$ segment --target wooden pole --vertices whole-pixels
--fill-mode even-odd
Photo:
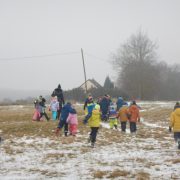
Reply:
[[[85,65],[84,58],[83,49],[81,47],[81,51],[83,64],[84,75],[85,81],[85,86],[86,96],[87,94],[87,84],[86,80],[87,82],[86,75]]]

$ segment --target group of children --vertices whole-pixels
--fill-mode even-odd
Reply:
[[[33,116],[33,120],[35,121],[39,121],[43,120],[43,116],[45,116],[46,120],[49,121],[50,119],[45,111],[46,107],[46,104],[45,106],[46,99],[40,95],[40,96],[35,99],[34,103],[35,111]]]
[[[45,110],[46,108],[46,104],[45,106],[46,99],[40,95],[40,96],[36,98],[34,102],[35,110],[33,117],[33,121],[34,120],[38,121],[43,120],[43,116],[45,117],[48,122],[50,119],[47,114]],[[48,108],[52,115],[52,120],[56,120],[59,119],[58,114],[59,116],[59,112],[62,108],[60,106],[57,96],[53,96],[52,98],[51,96],[51,102],[50,100],[49,108]]]
[[[86,114],[83,123],[89,125],[91,129],[90,135],[87,141],[91,142],[91,145],[93,148],[96,141],[96,138],[101,121],[105,121],[109,120],[110,128],[117,128],[118,122],[122,123],[121,124],[121,128],[122,132],[126,132],[126,125],[128,120],[130,123],[130,129],[131,133],[136,132],[136,123],[140,118],[139,113],[139,109],[134,100],[129,108],[128,105],[121,97],[117,99],[116,106],[112,103],[109,95],[106,95],[95,103],[92,96],[89,95],[84,104],[84,109]],[[63,128],[65,136],[67,136],[69,130],[70,135],[75,136],[77,132],[77,128],[78,122],[76,109],[72,105],[70,102],[64,104],[61,109],[60,117],[58,117],[59,103],[57,96],[52,96],[51,101],[49,107],[49,111],[51,111],[53,121],[59,119],[59,123],[56,132],[57,136]],[[35,112],[33,117],[33,121],[34,120],[40,121],[44,115],[48,122],[50,118],[47,115],[45,111],[46,106],[45,105],[46,99],[41,96],[34,101],[35,107]],[[121,99],[121,103],[119,105],[118,101]]]
[[[60,130],[64,128],[64,133],[66,137],[68,134],[68,128],[69,130],[70,135],[71,135],[75,136],[77,132],[77,128],[78,122],[76,109],[74,108],[70,102],[66,102],[62,108],[61,112],[58,126],[56,130],[56,135],[58,135],[60,131]]]
[[[121,124],[121,128],[122,132],[126,132],[126,125],[129,120],[130,126],[130,131],[131,133],[135,133],[137,129],[136,127],[136,123],[141,120],[140,119],[139,109],[140,107],[136,104],[135,100],[134,102],[133,100],[129,107],[128,103],[124,101],[121,97],[117,99],[116,105],[112,102],[109,95],[105,95],[103,98],[99,99],[97,103],[94,103],[93,98],[90,94],[85,102],[84,107],[84,108],[86,115],[83,121],[84,125],[88,123],[91,129],[89,140],[91,143],[92,147],[93,147],[96,140],[97,133],[100,125],[101,120],[102,121],[109,121],[110,128],[113,129],[113,128],[117,129],[118,123],[119,121]],[[121,99],[121,103],[119,103],[119,99]]]
[[[117,104],[113,103],[112,102],[109,95],[105,95],[98,103],[100,107],[101,115],[101,119],[102,121],[106,121],[109,120],[110,129],[111,128],[115,128],[117,129],[118,122],[122,123],[121,124],[121,129],[124,133],[126,130],[126,124],[128,120],[130,123],[130,129],[131,133],[136,132],[136,122],[140,121],[140,116],[139,111],[140,107],[137,105],[135,101],[132,101],[129,107],[128,104],[128,103],[124,101],[122,97],[119,97],[116,103]],[[86,101],[84,105],[84,109],[87,108],[86,115],[84,121],[84,123],[87,123],[87,121],[91,116],[94,104],[93,101],[93,97],[90,95]]]
[[[97,99],[99,100],[95,103],[92,96],[90,94],[84,103],[85,117],[83,123],[88,124],[91,129],[90,136],[89,134],[88,142],[91,142],[91,146],[94,147],[101,120],[102,121],[109,121],[109,125],[111,129],[115,128],[116,130],[118,127],[118,123],[121,123],[121,132],[126,132],[127,121],[130,125],[130,132],[135,133],[137,129],[137,124],[140,120],[140,116],[139,111],[140,107],[139,107],[134,100],[128,107],[128,103],[124,101],[122,97],[119,97],[116,102],[116,104],[112,102],[109,95],[105,95],[104,97]],[[64,128],[64,133],[66,137],[69,130],[69,134],[75,136],[77,132],[78,119],[76,110],[70,102],[65,103],[62,107],[59,106],[59,102],[57,96],[52,96],[52,98],[49,107],[49,111],[51,111],[52,116],[52,120],[56,120],[59,119],[59,123],[56,131],[56,135],[59,135],[60,130]],[[174,107],[174,111],[171,114],[169,128],[169,132],[173,128],[175,142],[179,143],[178,144],[178,149],[180,149],[180,104],[178,101]],[[48,122],[50,119],[45,111],[46,106],[45,105],[46,100],[40,95],[34,102],[35,108],[35,112],[33,116],[33,120],[39,121],[41,120],[44,115]],[[58,118],[58,112],[60,108],[61,110],[60,116]]]
[[[59,103],[57,99],[57,96],[53,96],[55,97],[51,97],[51,99],[49,107],[49,111],[51,111],[52,119],[54,121],[58,119],[60,120],[56,131],[57,135],[58,133],[60,130],[60,129],[64,128],[64,132],[65,136],[67,136],[68,130],[68,124],[69,126],[69,131],[71,135],[75,135],[77,132],[77,123],[78,125],[77,113],[75,109],[71,104],[70,102],[67,102],[61,109],[60,117],[58,117],[58,112],[60,108]],[[33,120],[35,121],[39,121],[43,120],[43,116],[45,116],[46,120],[49,121],[50,119],[45,111],[46,107],[45,102],[47,101],[41,96],[39,96],[34,102],[35,107],[35,111],[33,116]]]

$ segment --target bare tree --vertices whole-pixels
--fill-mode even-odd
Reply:
[[[147,35],[140,31],[136,34],[131,36],[127,42],[122,45],[121,46],[118,50],[118,51],[114,56],[113,61],[113,65],[115,68],[118,74],[118,80],[117,82],[122,89],[126,92],[132,97],[138,97],[141,99],[147,99],[152,98],[153,95],[157,89],[157,87],[159,80],[159,73],[157,67],[157,61],[156,63],[157,56],[156,52],[157,48],[157,45],[150,40]]]

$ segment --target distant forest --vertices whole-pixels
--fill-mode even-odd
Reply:
[[[117,73],[117,86],[131,98],[137,98],[141,100],[179,100],[180,96],[180,64],[169,65],[162,61],[158,61],[157,44],[151,41],[146,34],[140,31],[136,34],[133,34],[125,43],[121,45],[117,52],[113,55],[112,60],[112,64]],[[168,60],[171,62],[171,59]]]

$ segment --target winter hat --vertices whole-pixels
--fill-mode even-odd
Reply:
[[[88,99],[91,100],[94,98],[91,96],[89,96]]]
[[[132,105],[136,105],[136,101],[134,99],[132,102]]]
[[[61,85],[59,83],[58,88],[61,89]]]
[[[71,106],[71,102],[66,102],[68,103],[66,104]]]
[[[119,100],[123,100],[123,98],[122,97],[118,97]]]
[[[40,94],[39,99],[42,100],[43,96],[41,95]]]
[[[94,109],[96,110],[100,110],[100,106],[97,104],[95,104]]]

